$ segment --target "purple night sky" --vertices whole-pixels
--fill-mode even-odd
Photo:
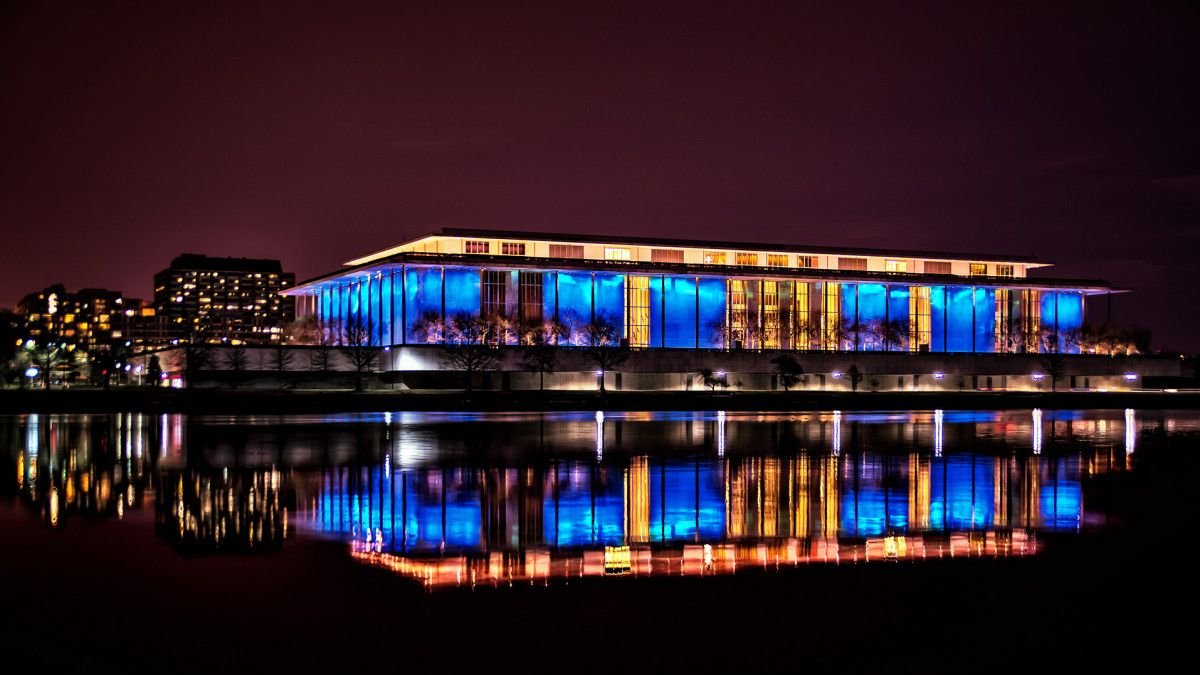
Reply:
[[[86,3],[16,1],[0,5],[0,229],[0,306],[54,282],[151,295],[151,275],[181,252],[278,258],[301,279],[330,270],[347,259],[444,226],[1033,254],[1059,265],[1048,274],[1107,279],[1135,293],[1114,299],[1114,320],[1151,327],[1155,345],[1200,351],[1195,259],[1200,252],[1200,5],[1193,3],[995,3],[990,10],[967,3],[806,8],[797,3],[638,7],[610,3],[523,4],[519,12],[442,3]]]

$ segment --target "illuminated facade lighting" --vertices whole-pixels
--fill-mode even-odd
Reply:
[[[553,321],[563,329],[554,339],[559,346],[586,346],[587,327],[601,318],[615,325],[619,338],[634,349],[762,349],[960,353],[1079,353],[1069,337],[1083,325],[1085,296],[1112,292],[1104,282],[1030,278],[1027,272],[1047,265],[1029,258],[836,248],[644,239],[447,229],[348,262],[346,267],[279,292],[295,300],[298,315],[315,317],[337,335],[353,324],[369,326],[373,345],[388,346],[446,342],[445,331],[430,330],[426,324],[464,314],[529,325]],[[518,331],[506,331],[501,343],[518,344]]]

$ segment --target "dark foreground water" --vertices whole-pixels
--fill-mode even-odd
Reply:
[[[576,671],[717,665],[757,667],[828,663],[850,667],[867,655],[946,668],[967,667],[971,654],[1001,668],[1007,660],[1075,665],[1120,653],[1153,662],[1187,639],[1171,613],[1192,611],[1196,587],[1188,551],[1195,527],[1200,415],[1192,411],[1003,411],[999,412],[725,413],[370,414],[272,417],[189,417],[178,415],[33,415],[0,417],[0,456],[7,479],[0,519],[13,653],[45,666],[109,669],[131,664],[203,672],[294,666],[302,670],[382,666]]]

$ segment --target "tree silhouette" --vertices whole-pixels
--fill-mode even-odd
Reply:
[[[598,314],[594,320],[585,325],[584,332],[588,344],[584,352],[585,360],[598,371],[600,393],[605,391],[604,374],[618,367],[626,361],[629,355],[628,349],[621,344],[621,330],[614,321],[606,315]]]
[[[557,366],[558,356],[558,348],[554,345],[559,335],[553,324],[558,322],[549,321],[531,326],[523,327],[521,339],[523,346],[522,360],[527,371],[539,373],[539,390],[544,390],[544,378],[546,373],[553,373]]]
[[[340,349],[341,353],[351,365],[355,372],[355,392],[363,391],[366,374],[373,371],[377,366],[379,354],[377,347],[371,345],[371,337],[373,328],[371,319],[351,318],[347,324]]]
[[[800,363],[792,356],[788,354],[781,354],[771,360],[780,383],[787,392],[792,387],[799,383],[804,370]]]
[[[727,373],[723,372],[716,373],[710,368],[703,368],[698,371],[704,385],[714,392],[716,387],[728,388],[730,385],[728,379]]]
[[[1063,377],[1065,373],[1065,358],[1061,353],[1055,352],[1050,353],[1045,354],[1041,360],[1041,366],[1047,377],[1051,378],[1052,391],[1056,391],[1056,382]]]
[[[476,373],[495,369],[499,362],[499,354],[492,344],[496,339],[497,326],[487,318],[463,313],[459,313],[452,317],[446,331],[447,344],[444,349],[443,365],[449,369],[463,371],[466,375],[467,392],[473,391],[474,377]]]
[[[851,365],[847,371],[847,374],[850,380],[852,388],[852,392],[857,392],[858,387],[864,377],[856,365]]]

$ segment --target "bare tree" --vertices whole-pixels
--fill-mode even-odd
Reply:
[[[281,341],[273,345],[270,355],[269,364],[270,368],[275,371],[279,388],[284,388],[287,386],[286,379],[286,374],[291,368],[295,354]]]
[[[233,388],[237,388],[241,383],[244,378],[248,363],[248,358],[247,349],[245,345],[239,342],[228,347],[225,352],[225,365],[232,374],[230,381]]]
[[[553,373],[557,366],[558,358],[558,349],[553,341],[556,335],[553,330],[546,330],[540,323],[535,329],[523,331],[522,335],[523,347],[523,360],[525,368],[530,371],[539,373],[539,390],[544,390],[545,373]]]
[[[320,320],[315,320],[315,329],[308,336],[311,341],[307,343],[313,346],[309,353],[309,369],[321,372],[329,372],[333,367],[334,357],[338,340],[335,330],[328,324]]]
[[[425,312],[414,321],[412,331],[416,342],[422,342],[428,344],[437,344],[443,342],[446,335],[446,327],[439,313],[431,310]]]
[[[378,348],[371,344],[371,337],[373,330],[372,321],[368,319],[357,318],[349,321],[345,330],[340,351],[354,369],[356,375],[355,382],[355,392],[364,390],[365,375],[377,369],[379,354]]]
[[[1065,357],[1060,353],[1056,352],[1052,352],[1044,355],[1041,361],[1042,369],[1051,381],[1052,391],[1056,391],[1056,384],[1058,380],[1062,379],[1065,374]]]
[[[616,369],[628,359],[629,353],[628,348],[623,346],[621,342],[621,329],[608,315],[598,314],[595,319],[587,324],[584,329],[587,341],[587,346],[584,352],[584,356],[587,362],[595,367],[598,372],[599,382],[599,391],[604,392],[605,388],[604,377],[606,372]]]
[[[484,317],[460,313],[451,318],[446,331],[447,341],[443,357],[443,365],[449,369],[463,371],[466,376],[466,388],[468,392],[472,391],[476,373],[495,369],[499,362],[499,354],[493,345],[497,328],[491,321]]]
[[[193,321],[185,324],[185,334],[181,341],[183,365],[186,381],[186,385],[189,389],[193,387],[200,372],[212,366],[213,347],[209,342],[210,333],[206,324],[202,324],[198,321]]]

